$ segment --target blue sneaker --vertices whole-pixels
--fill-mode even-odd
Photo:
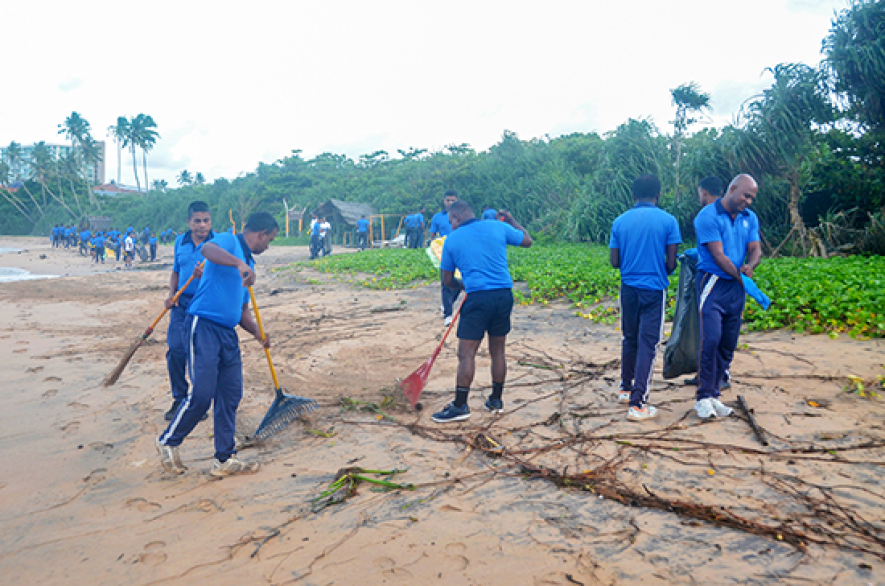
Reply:
[[[489,411],[496,414],[503,412],[503,403],[501,399],[495,399],[489,398],[485,403],[485,408]]]
[[[459,421],[468,419],[470,416],[470,411],[468,405],[466,404],[462,407],[456,407],[454,403],[450,403],[441,411],[433,414],[431,418],[433,422],[443,423]]]

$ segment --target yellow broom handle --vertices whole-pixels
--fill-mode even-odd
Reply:
[[[266,340],[265,334],[259,311],[252,287],[248,287],[250,299],[255,315],[262,341]],[[275,389],[280,389],[280,386],[270,353],[268,348],[265,347],[264,349],[270,369],[275,387]]]

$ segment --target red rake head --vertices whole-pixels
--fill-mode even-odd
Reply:
[[[422,364],[419,368],[400,383],[400,387],[409,403],[414,407],[419,399],[423,389],[427,382],[431,370],[435,356]]]

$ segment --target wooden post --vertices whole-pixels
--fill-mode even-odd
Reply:
[[[229,217],[232,224],[232,228],[233,234],[236,234],[236,224],[233,218],[232,211],[232,209],[229,209]]]
[[[381,238],[382,242],[387,239],[386,238],[386,234],[384,224],[384,215],[382,214],[380,215],[381,221],[381,233],[382,231]]]

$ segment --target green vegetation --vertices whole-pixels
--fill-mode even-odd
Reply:
[[[798,332],[827,333],[834,337],[842,333],[855,337],[885,337],[885,256],[816,259],[777,258],[764,259],[753,278],[772,301],[771,309],[764,311],[748,297],[744,317],[748,328],[755,331],[790,328]],[[508,258],[514,280],[525,284],[515,288],[515,300],[522,304],[547,304],[558,299],[568,300],[576,309],[576,314],[592,321],[613,324],[618,318],[617,298],[619,286],[619,273],[608,265],[608,248],[598,245],[561,244],[557,245],[537,245],[529,249],[508,248]],[[334,275],[338,281],[364,287],[384,290],[410,288],[438,282],[438,274],[423,250],[385,249],[330,257],[294,264],[294,270],[309,267]],[[672,318],[678,271],[671,277],[669,317]]]

